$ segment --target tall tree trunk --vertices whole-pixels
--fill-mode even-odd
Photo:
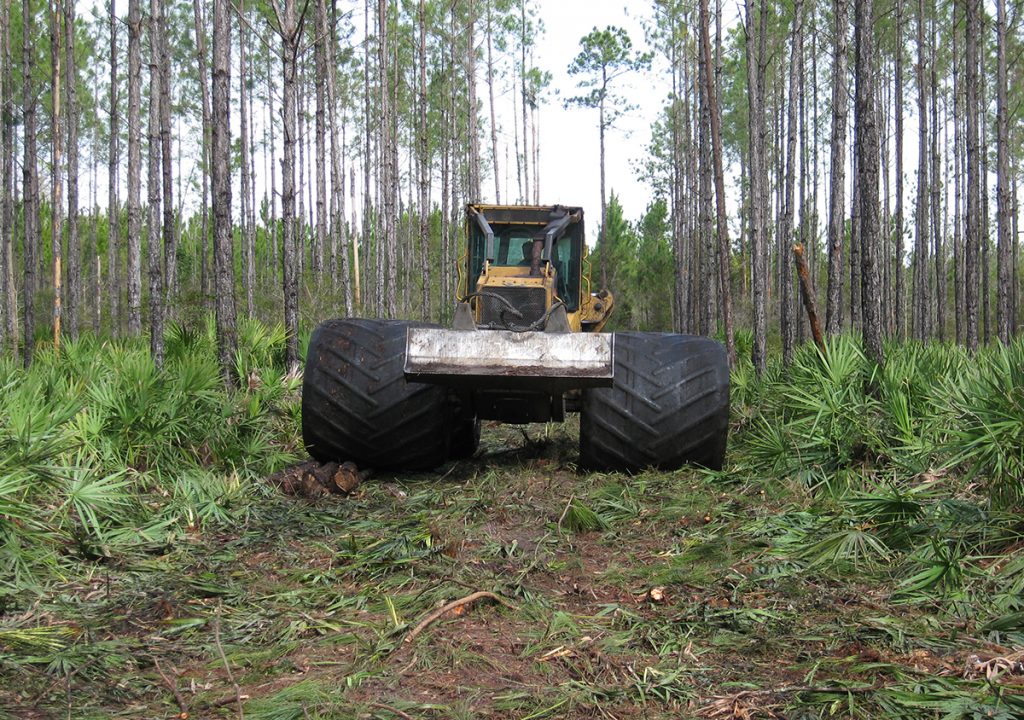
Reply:
[[[895,243],[893,265],[895,292],[895,336],[902,341],[906,335],[906,321],[904,275],[904,244],[903,195],[903,133],[904,129],[903,116],[903,5],[902,0],[897,0],[896,6],[895,41],[894,119],[895,163],[895,196],[894,239]]]
[[[150,89],[148,119],[147,228],[147,249],[150,321],[150,344],[151,354],[157,367],[162,367],[164,351],[163,335],[164,331],[164,280],[163,257],[161,245],[161,153],[160,106],[162,98],[160,65],[162,61],[160,49],[159,22],[161,0],[150,0],[150,13],[148,23],[150,46],[149,73]]]
[[[211,130],[209,73],[207,66],[206,29],[203,8],[203,0],[193,0],[193,13],[195,40],[195,54],[199,76],[202,120],[201,159],[200,165],[201,183],[200,228],[201,235],[200,248],[200,290],[202,295],[208,295],[211,290],[208,265],[209,253],[209,212],[207,202],[209,195],[209,175],[211,171],[210,154],[210,136]],[[244,15],[244,0],[241,1],[239,13]]]
[[[980,140],[979,155],[980,159],[979,192],[981,205],[978,233],[980,258],[978,272],[980,279],[981,327],[979,333],[980,341],[987,346],[991,339],[990,254],[990,221],[988,183],[989,170],[988,115],[987,110],[988,104],[986,92],[987,84],[984,69],[981,66],[979,92]],[[981,58],[985,58],[985,37],[984,20],[979,31],[981,36],[979,54]]]
[[[980,204],[981,168],[979,134],[979,80],[978,71],[979,61],[978,36],[980,32],[980,0],[964,0],[966,16],[965,29],[966,44],[965,55],[966,70],[965,83],[967,126],[966,149],[967,166],[966,175],[967,189],[965,254],[964,259],[966,329],[966,341],[968,349],[972,351],[977,350],[979,338],[978,322],[979,300],[979,258],[981,210]]]
[[[929,155],[931,159],[931,227],[933,235],[933,250],[935,261],[935,319],[933,334],[941,341],[945,339],[945,313],[947,286],[943,242],[944,228],[940,220],[941,185],[940,174],[940,157],[938,141],[939,134],[938,113],[938,75],[936,59],[936,29],[938,21],[936,16],[935,5],[936,0],[932,0],[931,47],[931,75],[930,79],[931,101],[931,142]]]
[[[281,55],[283,62],[283,94],[282,117],[283,147],[282,175],[283,257],[283,280],[285,327],[287,333],[286,350],[286,364],[290,371],[296,370],[299,364],[298,339],[298,259],[296,220],[295,158],[296,130],[296,59],[301,32],[296,14],[296,0],[284,0],[283,10],[275,3],[278,24],[281,34]]]
[[[331,175],[332,195],[335,199],[335,205],[332,214],[332,231],[336,238],[335,247],[338,259],[334,265],[338,273],[337,280],[341,285],[345,315],[350,316],[359,300],[358,293],[353,297],[353,278],[357,291],[359,287],[358,260],[358,252],[352,254],[356,269],[354,274],[350,269],[349,250],[349,236],[346,225],[345,210],[345,177],[341,159],[344,154],[344,127],[340,128],[337,121],[338,107],[336,80],[339,64],[335,26],[333,22],[328,49],[330,56],[331,68],[327,75],[327,84],[331,148]],[[355,179],[353,174],[351,181],[351,191],[355,192]],[[353,196],[353,214],[355,211],[355,205]]]
[[[600,249],[599,260],[599,269],[601,288],[608,288],[608,257],[610,249],[606,244],[607,204],[605,165],[606,158],[605,145],[606,126],[605,117],[605,104],[607,81],[606,69],[602,66],[601,98],[599,104],[599,158],[600,170],[599,174],[600,194],[600,221],[598,245]],[[526,116],[524,111],[524,134]],[[524,103],[526,98],[524,81]],[[524,136],[524,148],[527,143]]]
[[[924,38],[925,0],[918,0],[917,19],[917,56],[916,71],[918,122],[919,129],[916,215],[915,226],[915,243],[913,269],[912,336],[920,342],[927,338],[927,318],[929,314],[927,268],[929,228],[928,201],[928,138],[929,128],[927,110],[928,91],[925,78],[925,43]]]
[[[159,0],[158,5],[159,16],[157,20],[160,64],[160,115],[159,119],[162,168],[161,188],[162,192],[162,230],[164,250],[165,278],[164,282],[165,302],[162,312],[173,314],[178,288],[177,257],[177,237],[175,224],[173,193],[171,131],[171,104],[170,95],[171,73],[171,59],[167,39],[167,21],[164,15],[164,0]]]
[[[486,27],[487,39],[487,76],[489,100],[492,168],[495,186],[495,204],[501,204],[500,176],[498,157],[498,144],[497,125],[495,107],[493,46],[492,38],[493,34],[493,1],[487,0],[487,23]]]
[[[419,40],[418,47],[419,82],[418,97],[418,161],[418,212],[419,226],[418,237],[420,270],[423,274],[421,301],[421,318],[426,321],[431,317],[430,299],[429,228],[429,143],[427,119],[427,108],[428,102],[427,91],[426,16],[424,0],[419,0],[418,9]],[[490,43],[490,4],[488,4],[488,81],[490,93],[492,132],[492,150],[496,153],[496,137],[494,133],[493,96],[493,79],[491,74]],[[442,302],[449,301],[445,297]]]
[[[830,194],[828,240],[829,253],[828,292],[826,312],[826,329],[831,336],[841,333],[843,321],[843,302],[842,298],[843,272],[842,252],[845,236],[845,186],[847,102],[847,57],[848,9],[847,0],[835,0],[835,20],[833,62],[832,108],[832,121],[830,154]]]
[[[24,245],[24,324],[25,347],[24,360],[26,367],[30,364],[34,350],[36,325],[35,312],[35,297],[38,290],[41,240],[39,186],[37,160],[37,95],[32,76],[34,60],[29,49],[35,46],[35,33],[33,16],[29,0],[22,0],[22,46],[24,149],[22,194],[24,207],[25,240]]]
[[[55,350],[59,350],[62,330],[62,301],[63,297],[62,280],[62,228],[63,200],[62,196],[63,180],[61,168],[63,160],[61,114],[62,57],[63,33],[61,23],[63,12],[61,0],[51,0],[50,10],[51,74],[52,79],[51,92],[51,208],[51,250],[53,266],[53,342]]]
[[[107,278],[111,336],[116,336],[120,330],[120,211],[119,190],[120,154],[120,126],[118,88],[118,75],[117,18],[115,12],[114,0],[108,0],[110,19],[110,94],[109,99],[110,109],[108,181],[108,245]]]
[[[882,344],[880,279],[878,261],[879,239],[879,198],[878,194],[879,166],[879,142],[875,108],[873,35],[874,27],[872,0],[855,0],[856,58],[856,139],[859,197],[861,210],[863,333],[866,354],[880,366],[884,361]]]
[[[141,281],[141,231],[142,227],[141,204],[141,31],[142,22],[141,0],[129,0],[128,21],[128,80],[128,136],[127,275],[128,332],[132,337],[141,334],[141,308],[142,304]]]
[[[997,221],[998,229],[997,252],[997,296],[996,307],[997,335],[1004,344],[1009,344],[1013,331],[1012,284],[1012,255],[1011,250],[1014,240],[1011,236],[1011,201],[1009,187],[1009,137],[1006,42],[1007,25],[1005,0],[997,0],[997,74],[996,85],[997,107],[996,125],[997,165]]]
[[[231,220],[230,136],[230,86],[231,12],[229,0],[214,0],[213,13],[213,60],[211,154],[211,174],[213,218],[215,293],[215,309],[219,359],[225,383],[230,383],[234,373],[234,358],[236,349],[233,246]]]
[[[530,166],[529,161],[530,155],[528,138],[527,109],[528,101],[526,81],[527,68],[526,63],[526,50],[529,42],[526,12],[526,0],[519,0],[520,8],[520,82],[521,98],[520,107],[522,119],[523,143],[522,161],[523,181],[523,201],[528,203],[531,196],[530,189]],[[604,210],[602,206],[602,227],[604,220]],[[602,283],[605,283],[605,278],[602,271]],[[602,199],[604,194],[602,189]]]
[[[78,143],[77,69],[75,55],[75,2],[64,2],[64,43],[66,67],[65,92],[66,96],[67,162],[68,227],[67,232],[68,277],[67,322],[68,333],[73,340],[79,335],[79,318],[82,302],[82,267],[78,217],[79,203],[78,171],[79,166]]]
[[[2,0],[0,8],[0,41],[3,45],[0,55],[0,73],[2,106],[0,110],[2,137],[0,141],[2,197],[0,201],[0,282],[3,290],[2,300],[4,320],[2,334],[15,362],[19,360],[19,346],[18,309],[14,273],[14,237],[15,231],[14,208],[14,149],[13,145],[15,108],[13,103],[14,87],[11,42],[11,0]],[[24,209],[27,218],[29,205],[25,202]]]
[[[724,183],[721,131],[715,83],[712,82],[708,0],[701,0],[701,25],[705,72],[705,81],[706,91],[709,101],[716,201],[720,288],[720,302],[728,356],[731,366],[735,366],[736,361],[732,317],[731,286],[731,263]]]
[[[476,86],[476,55],[475,38],[476,10],[474,0],[468,0],[467,4],[468,18],[465,30],[466,38],[467,95],[468,103],[467,111],[469,142],[468,146],[469,158],[469,177],[468,200],[472,202],[479,202],[481,198],[481,180],[480,159]]]
[[[715,300],[712,279],[714,275],[713,266],[713,219],[711,210],[713,201],[712,154],[709,140],[710,130],[710,105],[705,86],[701,79],[712,72],[704,63],[703,56],[698,55],[698,76],[694,78],[697,88],[696,94],[699,98],[699,172],[700,204],[699,215],[700,229],[698,235],[699,248],[698,277],[700,283],[698,299],[699,303],[699,334],[711,335],[715,332],[714,323]]]
[[[378,31],[379,35],[378,54],[382,123],[383,131],[381,153],[383,165],[382,181],[383,209],[383,250],[382,259],[383,267],[378,270],[379,288],[382,293],[384,317],[393,318],[397,317],[397,297],[398,243],[397,231],[398,161],[397,150],[398,140],[395,130],[395,112],[392,81],[389,76],[390,66],[390,33],[389,20],[390,12],[388,0],[378,0]]]
[[[328,243],[327,228],[326,111],[326,73],[334,66],[327,63],[327,33],[330,29],[328,23],[325,0],[318,0],[316,7],[316,20],[314,48],[314,63],[315,67],[314,90],[315,99],[314,118],[315,164],[315,203],[316,207],[315,230],[314,272],[318,284],[322,285],[325,265],[325,253]]]
[[[763,60],[757,48],[754,12],[754,0],[745,0],[745,17],[747,38],[746,49],[747,68],[749,169],[750,197],[750,220],[752,267],[754,339],[752,349],[752,361],[758,374],[763,374],[766,369],[767,353],[766,345],[767,323],[766,307],[768,266],[763,212],[766,176],[764,166],[763,143],[765,133],[761,89],[763,83],[759,76],[763,69]],[[766,0],[761,0],[760,15],[766,11]],[[836,0],[839,4],[845,0]]]
[[[796,321],[793,291],[793,278],[792,265],[789,261],[789,250],[793,242],[794,198],[796,165],[798,92],[798,81],[802,73],[802,0],[795,0],[789,71],[785,184],[783,213],[779,227],[780,231],[778,240],[780,288],[780,327],[783,345],[783,362],[787,367],[792,361],[796,336]]]
[[[255,230],[252,189],[250,130],[249,124],[250,114],[248,105],[249,101],[247,58],[248,32],[246,21],[238,22],[239,32],[239,121],[241,156],[240,183],[241,197],[242,243],[244,289],[247,316],[253,317],[255,313],[255,287],[256,283],[255,262]],[[245,1],[240,0],[238,14],[245,19]]]
[[[363,71],[364,119],[363,192],[362,241],[362,251],[368,254],[370,250],[371,228],[374,221],[371,188],[371,167],[373,156],[371,111],[372,91],[370,82],[371,48],[370,41],[364,42]],[[364,37],[370,38],[369,11],[371,0],[364,0]],[[365,310],[376,313],[379,297],[376,292],[367,288],[370,300]],[[358,290],[354,297],[357,312],[363,310],[361,294]],[[376,245],[380,240],[375,235],[373,239]],[[368,263],[364,262],[361,267],[368,268]]]

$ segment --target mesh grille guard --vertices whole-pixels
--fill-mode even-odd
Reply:
[[[481,327],[491,329],[514,330],[527,327],[542,320],[547,312],[546,299],[547,293],[543,287],[491,287],[478,299],[481,304]],[[509,305],[516,309],[518,315],[510,309]],[[502,302],[503,298],[508,304]]]

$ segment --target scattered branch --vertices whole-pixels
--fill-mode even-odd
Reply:
[[[215,644],[226,671],[228,678],[232,685],[235,692],[234,699],[237,705],[238,715],[239,720],[243,720],[244,717],[242,699],[248,696],[243,696],[233,674],[223,649],[220,636],[220,607],[218,607],[214,617],[213,627]]]
[[[412,716],[411,716],[406,713],[391,706],[377,702],[373,702],[369,704],[371,707],[387,711],[405,720],[413,720]]]
[[[427,627],[445,614],[454,610],[471,604],[481,599],[490,599],[503,605],[515,611],[517,607],[503,598],[493,593],[485,591],[479,591],[449,603],[437,610],[431,613],[418,624],[404,639],[404,643],[410,643]]]
[[[153,659],[154,665],[162,680],[168,689],[172,692],[180,711],[178,717],[181,720],[188,720],[190,714],[187,706],[177,686],[177,672],[173,680],[165,674],[158,660],[154,655]]]

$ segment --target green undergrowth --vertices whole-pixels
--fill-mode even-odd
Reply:
[[[157,369],[144,341],[99,342],[90,336],[63,344],[58,355],[51,348],[38,352],[27,371],[8,358],[0,359],[0,560],[0,609],[23,593],[78,573],[98,562],[115,563],[141,552],[159,552],[193,531],[242,520],[251,507],[258,480],[297,457],[298,379],[285,374],[277,357],[283,350],[284,330],[244,321],[240,326],[236,368],[244,389],[228,393],[221,379],[210,322],[193,329],[175,324],[168,333],[164,368]]]
[[[261,480],[299,456],[297,385],[280,367],[281,332],[255,325],[241,329],[240,392],[222,390],[209,328],[171,331],[165,371],[153,370],[144,347],[82,340],[56,358],[42,354],[30,371],[0,365],[3,452],[0,456],[0,717],[129,717],[370,718],[708,717],[1015,718],[1024,715],[1024,523],[1021,519],[1023,357],[1022,343],[972,356],[943,346],[890,345],[885,369],[874,368],[848,338],[830,342],[825,358],[804,347],[789,368],[772,367],[763,379],[743,365],[733,374],[733,430],[725,469],[619,475],[576,471],[578,422],[521,428],[486,424],[478,455],[427,474],[377,474],[349,498],[305,499],[280,495]],[[477,591],[492,592],[508,604],[480,600],[409,635],[433,610]]]

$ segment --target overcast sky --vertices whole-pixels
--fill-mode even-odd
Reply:
[[[646,15],[626,8],[621,0],[550,0],[538,3],[538,14],[546,29],[543,41],[534,49],[536,65],[552,74],[550,98],[540,111],[540,202],[583,205],[589,219],[588,236],[595,237],[600,215],[600,198],[598,113],[596,109],[564,108],[564,99],[578,94],[577,84],[581,77],[571,77],[566,70],[580,49],[580,39],[596,27],[602,29],[609,25],[619,26],[627,30],[638,52],[648,49],[641,21]],[[638,179],[633,165],[643,157],[650,138],[650,127],[668,96],[668,88],[653,81],[649,73],[625,75],[615,81],[614,91],[636,106],[635,110],[624,116],[606,138],[606,182],[608,194],[618,193],[628,219],[636,219],[643,213],[651,199],[650,190]],[[514,167],[510,183],[515,187]]]

